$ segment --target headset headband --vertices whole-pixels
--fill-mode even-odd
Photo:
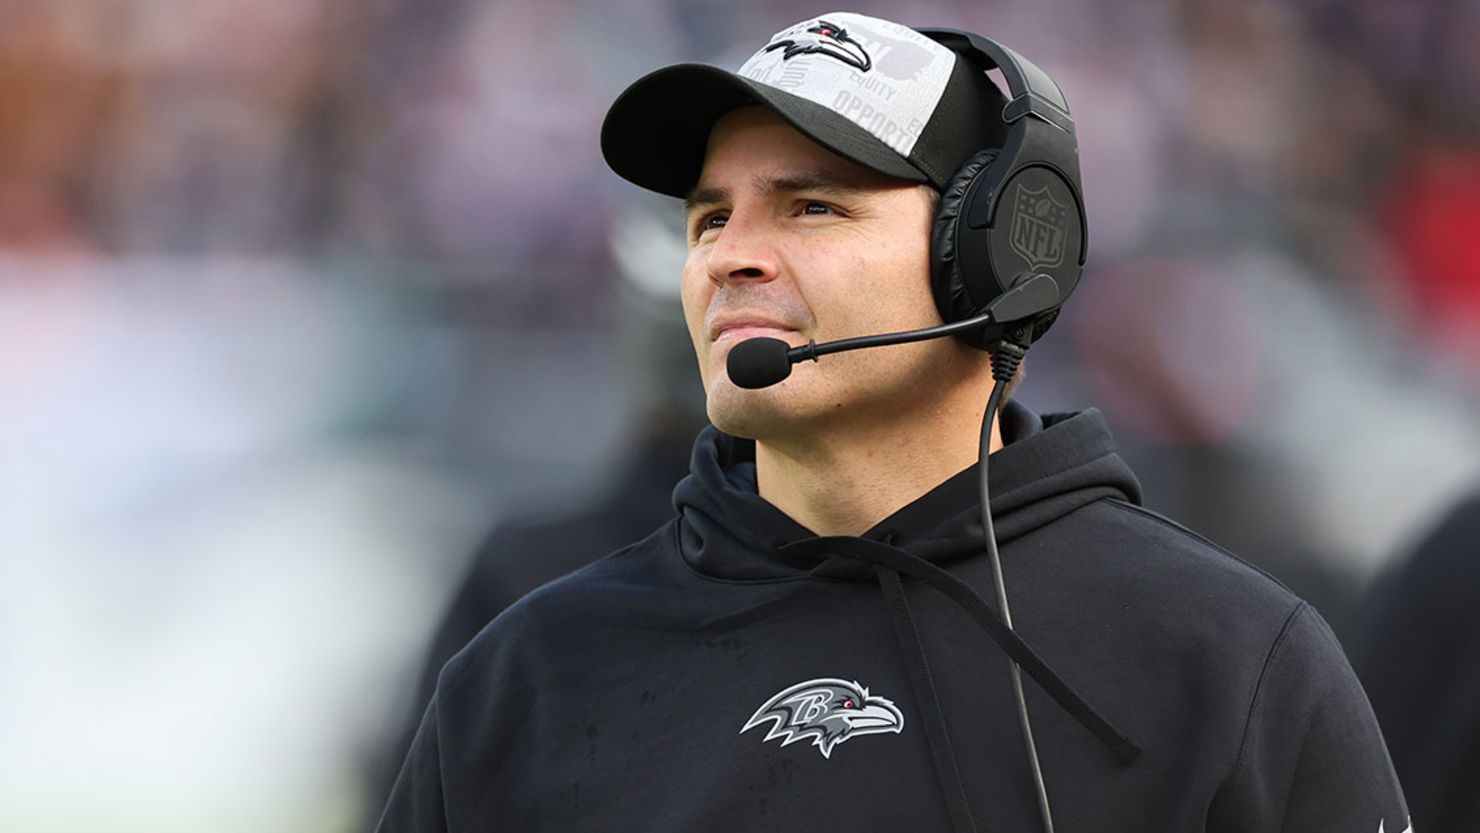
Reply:
[[[1047,73],[1029,60],[1011,49],[976,33],[948,28],[925,28],[918,30],[960,55],[972,60],[984,70],[1001,69],[1012,99],[1003,111],[1004,120],[1010,124],[1031,113],[1069,133],[1074,134],[1074,125],[1066,100],[1058,86]]]

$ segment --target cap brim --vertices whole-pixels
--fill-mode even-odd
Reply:
[[[620,176],[644,188],[672,196],[685,197],[696,184],[703,165],[710,131],[719,117],[740,106],[758,104],[771,109],[800,132],[838,155],[881,173],[906,181],[924,183],[930,179],[898,153],[840,113],[801,97],[750,80],[721,68],[700,64],[679,64],[652,72],[630,85],[609,109],[601,130],[601,148],[608,165]]]

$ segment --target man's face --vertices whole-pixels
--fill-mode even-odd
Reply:
[[[743,107],[721,118],[712,131],[700,179],[687,204],[689,252],[682,283],[683,307],[707,394],[710,420],[727,433],[763,440],[805,436],[808,432],[859,422],[882,425],[928,408],[966,348],[948,339],[841,354],[799,364],[785,382],[759,391],[740,390],[729,379],[724,365],[730,348],[747,338],[769,336],[796,345],[940,324],[929,286],[929,229],[934,211],[929,190],[881,175],[826,151],[763,107]]]

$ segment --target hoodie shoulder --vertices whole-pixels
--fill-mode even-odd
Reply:
[[[513,654],[527,655],[568,645],[590,622],[637,609],[654,596],[674,592],[673,585],[680,578],[670,564],[676,559],[673,543],[676,520],[670,520],[643,538],[529,592],[494,617],[443,667],[437,686],[444,689],[475,668],[511,661]]]
[[[1274,575],[1249,562],[1195,531],[1163,515],[1138,504],[1113,498],[1103,501],[1112,512],[1124,515],[1129,524],[1144,526],[1147,534],[1177,545],[1194,564],[1203,563],[1226,577],[1240,577],[1293,607],[1303,601]]]
[[[1190,530],[1151,511],[1115,498],[1096,500],[1061,518],[1048,530],[1032,532],[1022,543],[1032,546],[1041,534],[1043,552],[1053,554],[1042,578],[1061,596],[1075,599],[1074,620],[1120,629],[1122,639],[1164,654],[1160,660],[1181,668],[1206,665],[1209,673],[1242,691],[1245,705],[1253,699],[1260,672],[1290,618],[1305,602],[1274,578]],[[1062,605],[1045,602],[1065,616]]]

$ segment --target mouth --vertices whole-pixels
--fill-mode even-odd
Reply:
[[[796,331],[773,324],[745,323],[741,324],[729,325],[717,329],[711,340],[716,345],[747,340],[754,338],[768,337],[788,341],[788,337]]]

